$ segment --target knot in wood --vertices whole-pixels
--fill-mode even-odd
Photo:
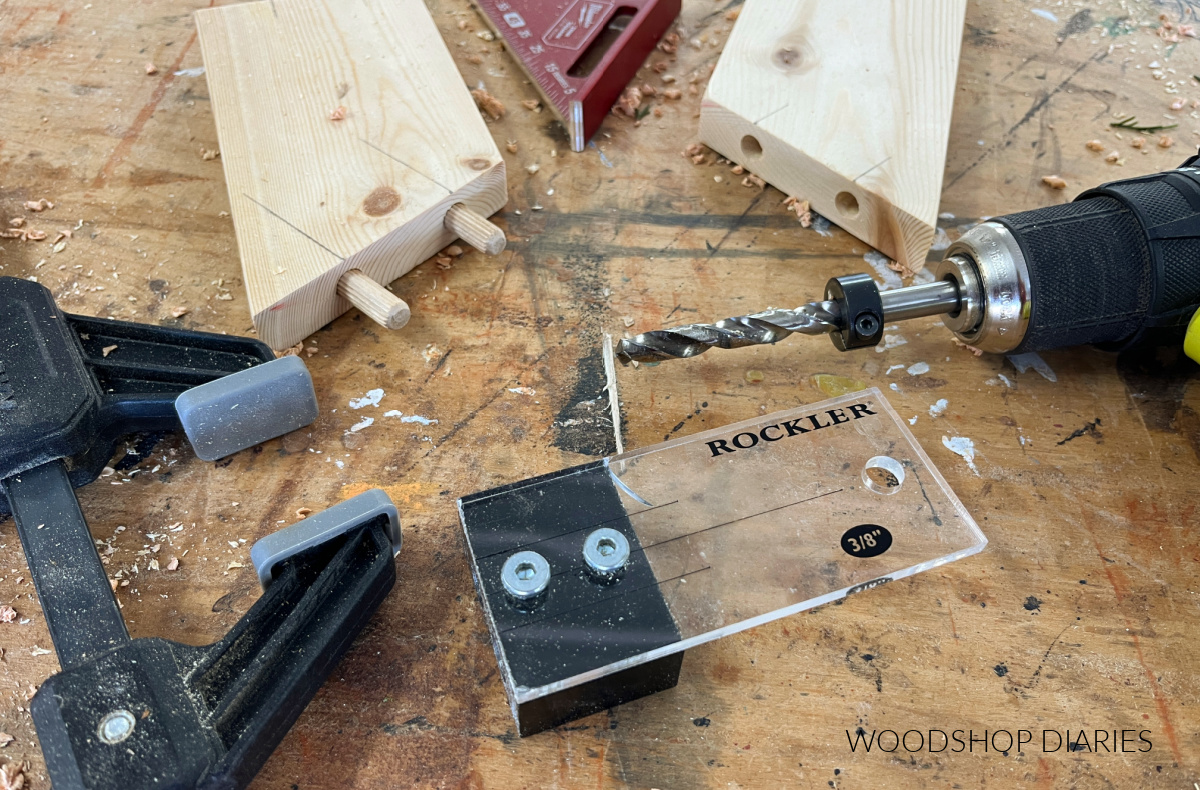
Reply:
[[[389,214],[398,208],[403,203],[400,195],[392,186],[380,186],[373,190],[363,201],[363,210],[367,215],[377,217]]]

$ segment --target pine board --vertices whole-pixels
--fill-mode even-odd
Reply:
[[[486,217],[507,202],[504,162],[424,4],[418,0],[271,0],[200,10],[196,16],[251,313],[259,335],[275,349],[291,346],[351,307],[337,292],[338,279],[354,267],[381,284],[393,281],[455,238],[442,224],[446,210],[459,201]],[[331,111],[344,106],[345,119],[331,121]]]
[[[919,270],[934,239],[963,30],[966,0],[846,0],[834,3],[815,0],[748,0],[728,41],[701,108],[700,137],[705,143],[786,193],[809,201],[816,211],[899,262]]]

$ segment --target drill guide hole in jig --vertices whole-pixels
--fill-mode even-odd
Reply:
[[[461,498],[459,508],[476,583],[519,732],[527,735],[675,685],[685,649],[976,553],[987,540],[877,388],[812,405],[768,415]],[[511,568],[529,554],[547,563],[546,583],[533,607],[509,591]],[[596,565],[607,567],[627,551],[614,579],[597,578]]]

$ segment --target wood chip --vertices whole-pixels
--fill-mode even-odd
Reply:
[[[725,15],[725,19],[728,21],[736,21],[740,15],[741,11],[741,7],[737,7],[726,12]]]
[[[1187,102],[1186,98],[1180,98],[1173,102],[1169,106],[1170,110],[1174,111],[1178,111],[1184,108]]]
[[[668,54],[673,54],[677,52],[680,36],[676,33],[668,33],[656,47],[661,51]]]
[[[1042,183],[1053,189],[1059,190],[1064,189],[1067,185],[1067,181],[1056,175],[1048,175],[1042,177]]]
[[[34,212],[40,212],[47,209],[53,209],[55,204],[43,198],[36,201],[27,201],[23,204],[25,209]]]
[[[622,113],[632,118],[636,118],[643,98],[643,94],[639,88],[631,86],[626,89],[618,100],[613,109],[615,113]]]
[[[23,763],[10,762],[0,767],[0,790],[22,790],[25,786],[25,779],[23,769]]]
[[[464,254],[463,248],[457,245],[451,245],[444,249],[444,254],[455,258],[460,257]]]
[[[165,568],[166,571],[175,571],[179,569],[180,563],[179,559],[176,557],[171,557],[168,562]]]
[[[521,101],[521,105],[526,109],[530,111],[534,111],[538,110],[540,106],[540,102],[535,99],[530,99]]]
[[[1097,139],[1093,139],[1086,143],[1086,147],[1090,150],[1095,152],[1099,152],[1104,150],[1105,146],[1103,142]]]
[[[8,733],[0,732],[0,747],[5,747],[11,743],[15,741],[15,738]]]
[[[1170,148],[1174,143],[1173,139],[1170,136],[1164,135],[1159,138],[1158,142],[1158,146],[1163,149]]]
[[[26,221],[24,217],[16,217],[9,220],[10,227],[15,228],[19,228],[23,227]]]
[[[157,66],[152,62],[147,62],[144,67],[146,75],[153,75],[157,74],[159,70]]]
[[[102,356],[106,358],[110,353],[118,348],[116,344],[108,346],[102,348]]]
[[[347,115],[347,108],[341,105],[340,105],[329,112],[329,121],[340,121],[345,119]]]
[[[465,56],[465,60],[470,63],[474,65],[481,65],[483,61],[482,57],[476,54],[469,54]]]
[[[765,189],[765,181],[761,178],[753,174],[748,174],[741,182],[744,187],[755,187],[761,189]]]
[[[519,149],[518,142],[515,140],[506,140],[506,150],[511,153],[517,153]]]
[[[503,103],[485,90],[480,88],[471,91],[471,94],[480,110],[487,114],[494,121],[500,120],[505,115],[506,109]]]
[[[539,165],[535,164],[531,164],[526,167],[526,172],[531,175],[537,173],[540,169]]]
[[[311,508],[303,507],[297,509],[295,513],[296,517],[303,519],[312,513]]]
[[[643,83],[639,88],[643,95],[644,96],[649,96],[651,97],[657,95],[657,89],[653,86],[648,83]]]
[[[1144,137],[1139,136],[1131,140],[1130,143],[1131,146],[1136,149],[1142,149],[1146,142]]]
[[[219,150],[211,150],[202,146],[200,149],[200,155],[203,160],[208,161],[214,160],[220,156]]]
[[[655,72],[661,74],[665,72],[669,68],[669,64],[665,61],[658,61],[651,66],[651,69]]]
[[[186,314],[190,311],[189,307],[178,307],[172,308],[170,312],[171,316],[175,318],[179,318]]]
[[[28,241],[41,241],[46,239],[48,235],[45,231],[37,230],[30,230],[25,232],[25,239]]]
[[[968,344],[956,337],[951,338],[957,347],[967,350],[973,353],[974,356],[979,357],[984,353],[981,349]]]
[[[9,605],[0,605],[0,623],[10,623],[14,622],[17,616],[17,613],[15,609]]]
[[[681,98],[682,94],[681,90],[675,89],[666,89],[663,94],[665,99],[672,100],[677,100]]]

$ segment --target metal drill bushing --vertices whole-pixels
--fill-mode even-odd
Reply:
[[[501,570],[502,583],[507,593],[519,601],[527,601],[536,597],[546,590],[551,577],[550,567],[546,559],[538,552],[525,550],[508,557]]]
[[[628,539],[620,532],[611,528],[601,528],[590,533],[585,540],[583,548],[584,560],[591,571],[602,578],[610,579],[623,570],[629,560],[631,551]]]

